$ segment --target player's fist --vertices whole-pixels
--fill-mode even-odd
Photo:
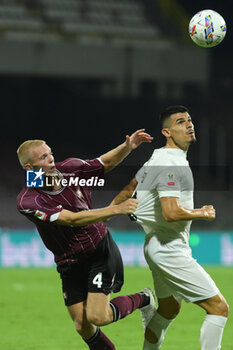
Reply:
[[[132,214],[134,213],[136,209],[138,204],[138,200],[136,199],[130,198],[118,205],[119,211],[120,209],[120,214],[125,214],[123,215]]]
[[[205,219],[210,221],[215,219],[216,215],[216,212],[213,206],[211,205],[206,205],[201,208],[203,212],[204,218]]]

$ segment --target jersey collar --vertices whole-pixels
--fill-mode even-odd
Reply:
[[[59,190],[55,191],[50,191],[42,189],[36,189],[40,192],[45,193],[51,195],[57,195],[61,193],[65,188],[66,187],[62,186],[61,187]],[[57,168],[56,171],[57,169],[57,173],[60,179],[62,180],[63,179],[63,175]]]

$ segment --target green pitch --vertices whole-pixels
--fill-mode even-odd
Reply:
[[[64,306],[60,285],[59,276],[55,270],[45,269],[0,269],[0,350],[83,350],[88,349],[74,329],[73,325]],[[181,312],[168,331],[161,350],[200,350],[199,339],[199,333],[205,314],[200,308],[194,305],[183,303]],[[143,334],[139,310],[125,319],[111,325],[102,328],[115,344],[117,350],[142,350]],[[152,286],[151,274],[147,268],[125,268],[125,284],[122,290],[122,294],[128,294],[139,291],[146,286]],[[226,298],[230,306],[233,304],[233,268],[206,268],[211,275]],[[233,344],[233,317],[231,312],[223,336],[222,350],[233,350]]]

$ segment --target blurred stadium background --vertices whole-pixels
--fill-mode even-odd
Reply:
[[[95,207],[106,206],[117,192],[126,184],[155,148],[163,145],[158,119],[159,112],[170,104],[183,104],[189,108],[195,125],[198,142],[190,148],[188,159],[194,168],[196,190],[195,197],[196,207],[212,203],[217,209],[217,218],[213,223],[193,222],[191,242],[194,256],[203,264],[233,266],[232,178],[233,174],[232,129],[232,103],[233,85],[231,15],[233,5],[229,2],[209,1],[159,0],[0,0],[0,72],[1,120],[0,223],[0,264],[3,274],[6,267],[53,266],[52,257],[43,248],[33,226],[16,211],[16,196],[25,182],[24,171],[20,168],[16,155],[16,149],[24,140],[37,138],[44,139],[51,146],[57,161],[70,157],[93,158],[123,142],[125,135],[143,127],[156,138],[152,145],[143,145],[126,160],[121,167],[106,178],[108,186],[105,190],[93,191]],[[193,14],[204,8],[210,8],[219,12],[225,19],[229,29],[225,39],[217,48],[203,49],[196,47],[188,35],[188,23]],[[110,220],[109,226],[122,251],[126,265],[145,265],[142,253],[143,236],[138,225],[129,222],[128,218],[123,217]]]

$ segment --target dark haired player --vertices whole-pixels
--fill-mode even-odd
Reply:
[[[158,308],[151,320],[146,325],[145,340],[143,350],[157,350],[161,347],[167,329],[180,310],[182,300],[194,303],[205,310],[207,314],[201,329],[200,341],[202,350],[220,350],[223,331],[226,323],[229,309],[227,303],[212,279],[200,265],[193,259],[189,245],[189,233],[192,220],[197,219],[213,220],[215,216],[215,210],[212,205],[206,205],[199,209],[193,209],[193,176],[186,157],[189,147],[196,139],[192,120],[187,108],[183,106],[170,106],[162,113],[160,118],[162,129],[162,133],[166,138],[166,145],[159,149],[155,149],[151,157],[138,172],[135,177],[114,200],[112,204],[116,205],[136,194],[138,201],[138,206],[133,216],[134,220],[141,224],[146,234],[144,250],[146,259],[153,276],[155,290],[158,301]],[[184,348],[189,348],[187,343]]]
[[[96,159],[84,161],[76,158],[70,158],[56,164],[50,148],[43,140],[27,140],[19,148],[17,152],[19,160],[25,170],[37,170],[42,168],[46,175],[46,188],[24,188],[20,193],[17,200],[18,210],[27,218],[35,224],[46,247],[53,252],[58,271],[61,277],[65,304],[79,334],[92,350],[111,350],[116,349],[114,345],[98,327],[103,326],[123,318],[140,308],[146,317],[151,318],[154,310],[154,300],[153,293],[147,288],[138,293],[126,296],[120,296],[110,301],[110,292],[119,292],[123,284],[123,266],[120,252],[103,221],[120,214],[124,215],[133,213],[137,206],[137,199],[129,199],[121,204],[100,209],[93,209],[91,199],[91,189],[86,186],[82,187],[78,185],[62,186],[58,180],[65,179],[69,182],[70,174],[74,174],[77,178],[86,180],[95,177],[103,178],[105,172],[109,171],[122,161],[129,153],[143,142],[151,142],[152,138],[142,129],[126,137],[126,141],[118,147]]]

